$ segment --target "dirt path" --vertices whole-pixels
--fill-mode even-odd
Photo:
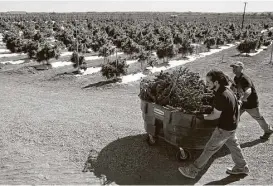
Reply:
[[[18,184],[22,183],[27,184],[82,184],[93,183],[98,180],[90,173],[84,173],[81,172],[90,150],[94,149],[98,150],[112,140],[122,128],[130,126],[130,123],[120,122],[105,122],[108,121],[118,121],[118,118],[128,118],[128,112],[115,110],[115,105],[129,105],[122,100],[131,100],[132,94],[122,98],[120,101],[116,101],[115,94],[110,91],[99,92],[85,91],[78,91],[78,97],[71,90],[57,89],[51,90],[51,88],[12,81],[10,76],[1,76],[0,100],[1,104],[0,111],[1,115],[0,120],[1,168],[0,179],[1,184]],[[116,128],[119,124],[120,127],[111,134],[107,131],[111,131],[112,125]],[[111,115],[107,114],[106,109],[111,109],[115,114]],[[101,102],[106,97],[112,102]],[[137,114],[131,117],[138,117]],[[134,103],[138,106],[138,102]]]

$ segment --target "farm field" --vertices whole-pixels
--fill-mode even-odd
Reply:
[[[139,89],[139,78],[127,82],[107,83],[113,80],[102,76],[100,71],[89,72],[94,68],[100,68],[109,61],[117,59],[116,55],[99,57],[99,52],[83,53],[88,69],[82,74],[74,74],[76,69],[70,64],[46,70],[36,70],[34,66],[39,65],[35,58],[29,59],[27,54],[1,57],[4,54],[18,54],[19,52],[9,53],[3,41],[0,48],[0,62],[26,60],[19,64],[0,64],[0,103],[0,149],[1,153],[0,158],[0,184],[111,184],[126,185],[173,184],[177,185],[208,184],[218,185],[229,184],[268,184],[273,182],[271,170],[273,166],[273,138],[267,141],[258,140],[262,131],[256,122],[246,114],[242,115],[237,134],[251,172],[247,177],[229,176],[225,173],[225,168],[233,165],[228,149],[223,148],[213,156],[212,160],[197,179],[191,180],[184,177],[178,172],[178,167],[186,163],[177,162],[175,157],[176,149],[163,141],[159,141],[159,145],[151,147],[146,142],[146,136],[140,108]],[[273,64],[269,64],[272,45],[264,46],[260,52],[252,56],[243,55],[235,48],[240,44],[235,40],[228,45],[223,43],[221,47],[225,49],[207,55],[201,52],[210,52],[204,48],[199,53],[187,54],[187,58],[181,58],[181,54],[159,59],[156,53],[158,63],[152,67],[144,63],[146,70],[142,72],[140,63],[137,58],[132,58],[131,54],[126,53],[127,49],[118,49],[119,55],[128,63],[127,75],[121,75],[121,77],[140,73],[143,78],[149,77],[161,72],[149,70],[163,67],[166,71],[171,72],[181,66],[188,67],[191,71],[196,72],[203,78],[210,69],[219,68],[233,78],[232,69],[228,66],[233,62],[238,60],[245,63],[246,73],[253,79],[259,96],[261,112],[269,123],[273,125],[273,117],[271,113],[273,106]],[[68,53],[68,49],[64,48],[59,58],[48,60],[51,64],[62,61],[70,62],[70,56],[72,52]],[[266,35],[263,42],[270,41],[270,37]],[[253,30],[263,30],[261,25]],[[199,44],[205,41],[201,38]],[[211,51],[219,47],[212,47]],[[178,65],[172,65],[176,61]],[[153,52],[159,51],[155,48]]]

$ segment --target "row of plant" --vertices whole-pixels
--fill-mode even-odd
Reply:
[[[186,22],[182,19],[168,19],[160,20],[159,16],[154,19],[144,22],[139,19],[133,20],[128,18],[125,22],[123,19],[106,19],[100,18],[94,19],[72,21],[64,20],[47,21],[43,22],[33,18],[33,21],[28,20],[13,23],[2,21],[1,25],[7,30],[14,31],[18,34],[18,29],[23,32],[23,38],[36,40],[41,34],[45,37],[54,37],[58,40],[63,42],[70,52],[76,50],[78,40],[78,51],[84,53],[89,49],[98,52],[102,47],[111,51],[111,45],[119,49],[123,50],[130,55],[137,52],[141,49],[148,50],[156,50],[161,53],[160,57],[165,57],[177,54],[178,53],[172,50],[184,51],[180,49],[184,42],[204,44],[209,50],[213,46],[217,46],[237,40],[249,38],[258,38],[261,29],[267,27],[268,24],[257,22],[249,24],[242,30],[240,27],[239,19],[232,22],[224,22],[224,24],[219,21],[213,22],[213,19],[207,19],[191,22]]]
[[[59,51],[66,48],[70,51],[74,51],[71,60],[76,68],[82,68],[86,69],[86,64],[84,61],[84,54],[89,51],[96,53],[100,56],[104,57],[109,66],[114,61],[109,61],[108,57],[117,51],[121,51],[130,56],[138,59],[142,63],[150,65],[156,64],[157,59],[151,55],[156,52],[158,58],[166,61],[178,55],[184,57],[195,52],[195,47],[191,44],[196,43],[200,45],[204,45],[208,50],[214,47],[218,47],[225,44],[243,40],[237,48],[241,53],[247,53],[258,48],[262,45],[268,45],[271,41],[272,33],[261,34],[261,29],[269,27],[269,23],[258,18],[253,20],[246,20],[246,25],[242,30],[240,27],[240,18],[235,16],[232,22],[227,17],[223,16],[219,18],[215,17],[203,17],[199,16],[198,20],[190,21],[184,16],[173,19],[167,14],[148,14],[133,16],[129,13],[122,17],[115,16],[97,15],[67,14],[65,18],[62,14],[46,16],[43,13],[36,16],[29,15],[13,16],[7,16],[0,20],[0,28],[5,31],[3,40],[6,44],[7,48],[12,52],[25,52],[31,58],[49,63],[50,58],[58,57]],[[55,38],[55,42],[49,41],[49,38]],[[143,21],[144,17],[147,20]]]

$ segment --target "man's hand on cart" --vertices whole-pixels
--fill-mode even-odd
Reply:
[[[204,120],[204,115],[202,114],[196,114],[196,118],[198,118],[200,120]]]

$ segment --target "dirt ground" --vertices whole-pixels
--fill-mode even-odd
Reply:
[[[179,173],[178,168],[184,164],[176,160],[175,155],[177,149],[161,140],[156,147],[149,147],[145,141],[146,137],[140,107],[140,101],[138,97],[139,89],[139,81],[128,85],[109,85],[101,87],[94,87],[93,84],[102,80],[99,73],[79,78],[68,76],[56,76],[60,71],[53,69],[48,71],[31,73],[27,70],[18,70],[14,65],[0,70],[0,116],[0,184],[132,184],[136,185],[141,184],[187,184],[211,184],[215,185],[232,184],[273,184],[273,178],[272,170],[273,164],[273,137],[267,141],[262,141],[258,138],[263,132],[256,122],[245,113],[242,117],[237,133],[251,172],[247,177],[229,176],[225,173],[226,167],[233,166],[229,151],[225,148],[221,149],[212,159],[199,177],[193,180],[185,178]],[[245,62],[247,74],[251,76],[256,86],[260,100],[261,111],[268,122],[273,124],[273,117],[271,113],[273,108],[273,65],[268,65],[270,54],[270,48],[253,57],[241,57],[235,56],[236,50],[231,48],[210,56],[205,57],[185,65],[204,76],[209,69],[217,67],[232,75],[229,65],[233,60],[240,60]],[[220,62],[224,54],[224,63]]]

